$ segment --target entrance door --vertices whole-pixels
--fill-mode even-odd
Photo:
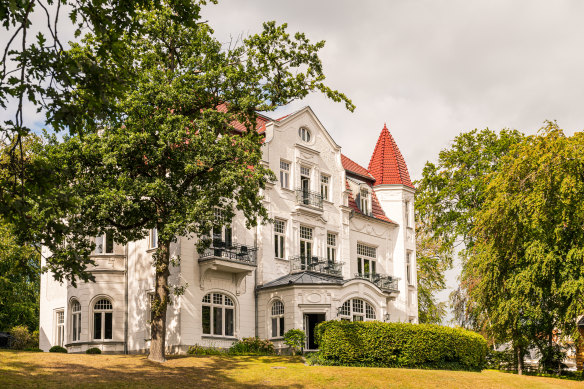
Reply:
[[[304,328],[306,335],[305,350],[317,350],[318,347],[315,343],[314,330],[317,324],[326,320],[324,313],[317,313],[313,314],[304,314]]]

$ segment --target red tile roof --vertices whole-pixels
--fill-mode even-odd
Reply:
[[[374,191],[371,189],[372,197],[372,213],[371,217],[384,221],[395,224],[397,224],[386,216],[384,212]],[[356,202],[347,179],[346,181],[346,188],[349,192],[348,204],[351,209],[356,213],[363,214]]]
[[[391,184],[399,184],[414,188],[410,178],[406,163],[392,136],[385,124],[379,137],[369,164],[368,172],[376,178],[374,185]]]
[[[341,154],[341,159],[343,168],[348,171],[357,175],[361,176],[370,180],[375,180],[375,179],[368,171],[368,170],[353,161],[343,154]]]

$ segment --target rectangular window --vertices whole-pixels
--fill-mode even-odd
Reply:
[[[61,310],[56,312],[56,321],[57,325],[56,344],[62,347],[64,343],[64,328],[65,324],[64,315],[64,311]]]
[[[101,313],[94,313],[94,339],[101,339],[102,327]]]
[[[336,235],[331,233],[327,233],[327,260],[330,262],[335,262],[336,258]]]
[[[113,316],[112,312],[106,312],[104,313],[105,317],[104,324],[105,324],[104,333],[104,339],[112,339],[112,327],[113,329],[112,322]]]
[[[358,256],[357,260],[358,274],[363,277],[370,278],[374,277],[376,273],[376,248],[374,247],[358,243],[357,246],[357,252]]]
[[[213,325],[214,323],[213,330],[213,334],[216,335],[223,335],[222,330],[222,308],[217,307],[213,307]]]
[[[329,183],[330,177],[325,175],[321,175],[321,195],[324,201],[325,200],[329,200]]]
[[[211,307],[209,306],[202,306],[202,320],[203,334],[211,334]]]
[[[406,276],[408,285],[411,285],[412,283],[411,278],[411,252],[407,252],[406,257]]]
[[[360,208],[363,214],[370,215],[369,204],[370,203],[369,198],[369,191],[366,189],[361,189],[360,194]]]
[[[272,319],[272,326],[271,337],[274,338],[278,337],[278,319],[280,318],[275,317],[273,318]]]
[[[234,311],[235,310],[226,308],[225,311],[225,335],[228,336],[233,336],[234,334]]]
[[[285,237],[286,221],[276,220],[274,222],[274,238],[275,258],[285,259]]]
[[[301,166],[300,169],[301,174],[300,175],[300,185],[302,193],[302,203],[306,205],[310,205],[310,169],[306,167]]]
[[[81,327],[81,312],[77,312],[72,314],[72,341],[79,341],[80,339]]]
[[[312,245],[313,229],[309,227],[300,226],[300,246],[301,266],[301,270],[310,270],[310,266],[312,262]]]
[[[290,167],[290,163],[282,161],[280,161],[280,179],[281,187],[284,188],[289,189],[289,185]]]
[[[157,248],[158,246],[158,236],[157,229],[156,227],[150,230],[149,245],[150,248]]]
[[[114,243],[113,234],[111,231],[107,231],[104,236],[105,240],[105,253],[108,254],[113,254],[114,250]]]
[[[405,203],[405,213],[406,225],[407,227],[411,227],[412,225],[410,211],[410,203],[411,202],[407,201]]]

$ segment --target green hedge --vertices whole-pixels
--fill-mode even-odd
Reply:
[[[320,350],[315,360],[319,363],[334,365],[428,368],[463,370],[480,370],[484,367],[487,348],[486,341],[481,335],[467,330],[434,325],[401,323],[363,322],[329,321],[318,324],[315,335]]]

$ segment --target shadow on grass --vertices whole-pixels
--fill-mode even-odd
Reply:
[[[254,380],[253,375],[248,375],[248,370],[255,369],[250,364],[259,365],[273,363],[302,363],[301,358],[255,357],[170,357],[168,363],[160,364],[150,361],[144,356],[116,356],[98,355],[92,356],[65,354],[60,357],[44,354],[29,354],[0,352],[0,388],[21,387],[81,387],[85,386],[114,388],[119,387],[147,387],[152,388],[177,387],[260,388],[303,388],[298,384],[283,384],[277,378],[262,376]],[[237,379],[238,374],[243,377],[242,381]]]

